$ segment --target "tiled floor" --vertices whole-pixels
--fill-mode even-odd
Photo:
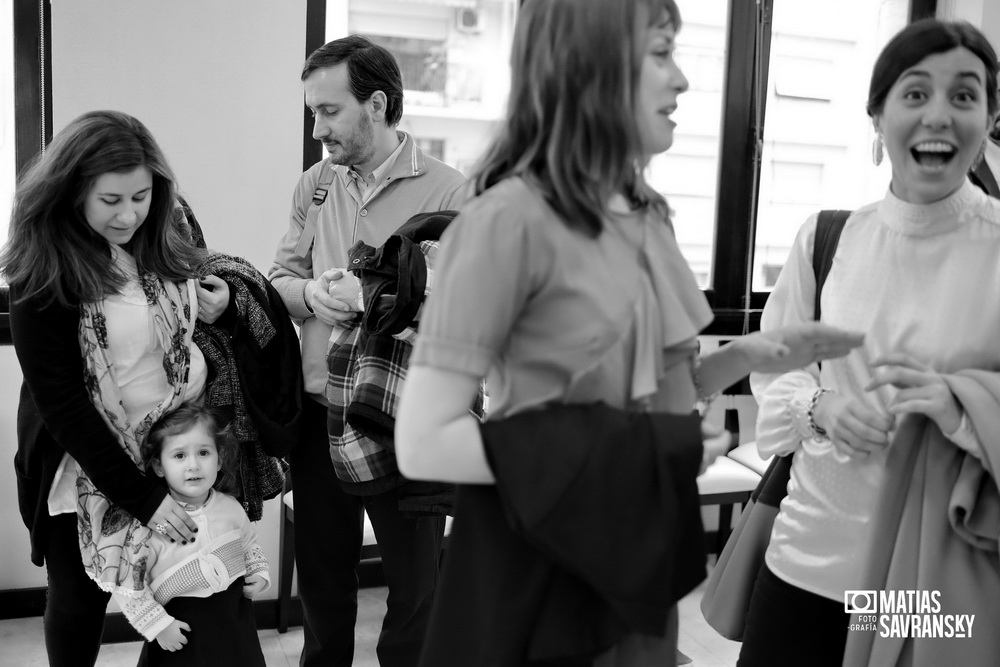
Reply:
[[[702,592],[699,588],[680,602],[680,650],[693,660],[692,667],[730,667],[736,664],[740,644],[722,638],[704,622],[699,607]],[[0,667],[44,667],[46,662],[40,617],[0,621]],[[375,647],[385,606],[386,588],[361,589],[359,596],[359,619],[356,631],[355,667],[379,667],[375,655]],[[295,667],[304,640],[301,627],[295,627],[281,635],[275,630],[260,630],[259,635],[268,667]],[[140,643],[105,644],[97,664],[106,667],[131,667],[135,665],[141,647]]]

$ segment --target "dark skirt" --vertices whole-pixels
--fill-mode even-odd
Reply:
[[[178,597],[164,605],[168,613],[175,618],[188,624],[192,629],[184,634],[188,643],[180,650],[174,652],[164,651],[155,640],[144,643],[138,662],[139,667],[213,667],[218,666],[265,667],[265,662],[257,634],[252,602],[243,595],[244,580],[241,576],[225,591],[217,593],[206,598]]]

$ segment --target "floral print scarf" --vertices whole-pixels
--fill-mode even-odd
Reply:
[[[87,303],[81,309],[79,337],[83,357],[85,382],[93,402],[122,447],[137,466],[141,466],[140,448],[153,424],[163,415],[173,410],[182,403],[188,379],[196,299],[194,280],[176,283],[164,281],[149,273],[140,275],[139,281],[151,310],[153,326],[163,349],[163,366],[171,390],[149,414],[136,424],[131,424],[124,408],[113,364],[109,357],[106,320],[102,302]],[[79,538],[84,567],[102,589],[134,596],[144,587],[150,530],[122,508],[116,506],[96,488],[85,472],[80,469],[76,483]]]

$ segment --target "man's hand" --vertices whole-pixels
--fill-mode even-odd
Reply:
[[[318,278],[308,282],[304,291],[304,297],[306,304],[319,320],[331,326],[352,320],[356,315],[356,310],[354,306],[335,297],[330,294],[331,283],[342,280],[345,272],[341,269],[330,269],[321,274]],[[358,295],[355,291],[354,298]]]
[[[331,279],[328,289],[328,293],[333,297],[338,300],[349,305],[353,311],[358,312],[361,310],[359,303],[359,298],[361,294],[361,287],[360,282],[354,274],[341,270],[339,277]]]
[[[158,634],[155,639],[160,646],[167,651],[174,652],[182,649],[187,642],[187,639],[182,632],[190,632],[190,627],[187,623],[175,619],[169,626]]]
[[[245,583],[243,587],[243,592],[244,596],[251,600],[262,591],[266,583],[265,579],[259,574],[256,574],[245,577]]]

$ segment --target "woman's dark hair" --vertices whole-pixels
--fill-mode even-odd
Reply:
[[[930,55],[942,53],[961,47],[968,49],[983,62],[986,74],[985,89],[987,97],[987,110],[990,118],[994,118],[1000,105],[997,87],[998,62],[996,52],[982,32],[969,23],[962,21],[949,22],[933,18],[927,18],[909,24],[893,37],[882,50],[873,68],[867,105],[867,113],[871,117],[881,114],[890,90],[903,73]]]
[[[328,43],[311,52],[303,66],[300,80],[305,81],[315,70],[333,67],[346,62],[350,91],[359,103],[367,101],[376,91],[382,91],[387,96],[385,122],[390,128],[399,124],[402,115],[403,95],[402,77],[396,60],[387,49],[360,35],[351,35]]]
[[[643,159],[635,113],[635,92],[644,54],[646,29],[667,19],[679,30],[682,19],[674,0],[526,0],[519,13],[511,55],[511,87],[506,118],[473,175],[477,195],[505,178],[519,175],[540,188],[549,203],[568,226],[596,237],[602,229],[607,204],[613,194],[624,193],[635,207],[652,205],[667,213],[665,199],[648,185],[642,175]]]
[[[20,177],[15,192],[7,245],[0,256],[0,267],[10,285],[18,287],[22,299],[41,295],[43,304],[54,300],[66,305],[99,300],[122,289],[127,279],[113,264],[109,242],[91,228],[84,215],[84,203],[97,178],[108,173],[126,173],[143,166],[151,172],[153,185],[148,215],[125,247],[133,256],[140,271],[152,273],[165,280],[177,281],[195,277],[204,253],[195,247],[178,223],[181,215],[176,207],[175,177],[150,131],[137,119],[117,111],[92,111],[76,118],[57,134],[43,154],[39,154]]]
[[[186,403],[159,419],[152,427],[146,440],[141,449],[143,468],[150,471],[153,460],[159,460],[166,438],[185,433],[199,425],[205,426],[207,432],[213,436],[219,456],[220,468],[218,476],[213,487],[227,494],[235,495],[241,492],[237,475],[240,454],[239,445],[230,425],[218,411],[193,403]]]

